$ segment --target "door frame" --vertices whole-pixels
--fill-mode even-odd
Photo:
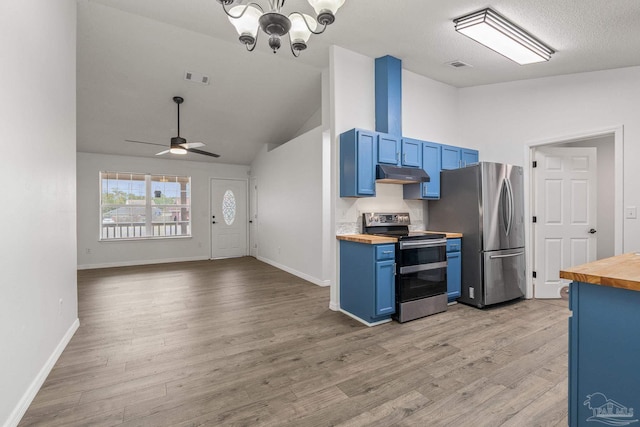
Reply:
[[[245,213],[247,220],[245,224],[246,232],[245,252],[244,256],[248,256],[249,246],[249,233],[248,220],[250,211],[249,210],[249,180],[245,178],[212,177],[209,178],[209,194],[208,213],[209,229],[209,260],[213,260],[213,252],[214,244],[212,235],[213,230],[212,217],[213,213],[212,208],[212,197],[213,181],[238,181],[243,182],[245,186],[246,206],[246,213]]]
[[[550,146],[610,135],[614,136],[614,248],[615,255],[622,254],[624,236],[623,232],[624,220],[623,215],[624,211],[623,188],[623,169],[624,163],[623,159],[624,125],[610,127],[543,139],[529,142],[525,144],[525,163],[524,172],[525,194],[525,215],[528,219],[525,228],[526,254],[526,263],[527,273],[525,298],[533,298],[533,278],[531,273],[533,269],[534,251],[532,213],[533,198],[534,196],[533,167],[534,149],[546,146]]]
[[[252,237],[255,245],[258,244],[258,196],[259,198],[258,189],[258,178],[255,176],[251,176],[248,181],[249,188],[248,197],[249,202],[247,207],[248,211],[248,225],[247,223],[248,231],[248,252],[249,256],[258,257],[258,248],[251,247]],[[255,213],[255,217],[251,217],[252,212]],[[251,225],[253,220],[253,228]]]

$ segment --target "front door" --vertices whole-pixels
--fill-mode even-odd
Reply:
[[[247,180],[211,179],[211,237],[212,259],[220,258],[239,257],[247,255]]]
[[[535,189],[533,214],[537,218],[534,227],[534,242],[535,246],[533,268],[536,273],[534,281],[534,297],[539,298],[559,298],[564,287],[568,286],[568,281],[559,278],[559,270],[596,260],[597,200],[597,163],[596,148],[536,148],[535,157],[537,164],[533,171]]]

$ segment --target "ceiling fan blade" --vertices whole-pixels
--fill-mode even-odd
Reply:
[[[152,145],[162,146],[166,147],[166,144],[162,144],[149,142],[133,140],[128,140],[127,138],[126,142],[138,143]]]
[[[191,148],[187,148],[187,151],[192,153],[205,155],[217,158],[221,156],[218,154],[208,152],[196,149]]]
[[[204,147],[205,145],[205,144],[201,142],[190,142],[186,143],[180,144],[182,147],[186,149]]]
[[[162,155],[170,152],[169,148],[168,150],[165,150],[158,153],[155,154],[157,155]]]

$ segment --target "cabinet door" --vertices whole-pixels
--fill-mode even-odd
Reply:
[[[430,178],[430,181],[426,183],[422,183],[422,197],[432,199],[440,199],[440,181],[441,159],[441,147],[439,144],[428,142],[424,142],[422,148],[422,168],[426,171]]]
[[[375,195],[375,134],[358,132],[357,159],[357,191],[358,195]]]
[[[461,289],[461,252],[451,252],[447,254],[447,287],[448,301],[450,302],[460,297]]]
[[[443,145],[441,149],[441,166],[443,170],[457,169],[460,167],[461,157],[461,148],[452,146]]]
[[[400,151],[400,138],[384,134],[378,134],[377,155],[377,162],[381,164],[397,165],[399,163]]]
[[[462,149],[461,152],[461,166],[464,167],[474,164],[479,162],[479,154],[477,150],[467,149]]]
[[[407,138],[402,138],[402,148],[401,165],[409,167],[422,167],[422,142],[420,141]]]
[[[383,315],[395,313],[395,264],[394,260],[376,262],[375,304],[375,315]]]

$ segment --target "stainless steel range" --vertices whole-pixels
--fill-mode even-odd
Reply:
[[[396,311],[394,318],[401,323],[447,310],[447,284],[446,235],[437,233],[427,234],[423,232],[409,232],[410,218],[408,213],[363,213],[363,233],[397,238],[396,249],[396,279],[395,283]]]

